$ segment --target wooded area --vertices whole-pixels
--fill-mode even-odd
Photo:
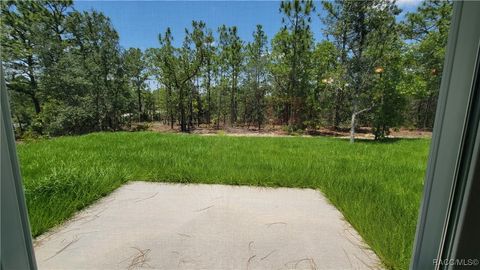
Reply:
[[[119,36],[108,17],[98,11],[76,12],[72,1],[7,1],[1,2],[1,33],[2,59],[12,105],[12,116],[18,136],[25,136],[79,134],[96,131],[125,129],[134,122],[151,121],[162,121],[186,133],[201,125],[209,125],[219,129],[229,126],[242,126],[260,129],[267,125],[283,125],[291,131],[328,127],[333,129],[350,128],[353,137],[357,126],[371,126],[376,139],[385,138],[391,128],[404,126],[419,129],[432,129],[452,7],[451,1],[425,1],[415,11],[400,18],[400,8],[391,0],[348,1],[336,0],[332,2],[282,1],[279,8],[283,27],[272,37],[267,37],[261,25],[252,30],[253,42],[241,41],[236,26],[223,26],[212,30],[202,21],[193,21],[180,47],[175,47],[170,28],[159,35],[159,47],[142,50],[135,48],[124,49],[119,44]],[[323,40],[314,40],[311,24],[324,24]],[[151,89],[152,81],[158,81],[159,89]]]

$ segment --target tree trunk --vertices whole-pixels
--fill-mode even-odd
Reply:
[[[180,116],[180,120],[181,132],[185,132],[187,131],[186,124],[186,119],[185,114],[183,89],[180,88],[179,102]]]
[[[207,84],[207,101],[208,105],[207,116],[207,124],[210,125],[211,123],[211,99],[210,82],[210,75],[208,75]]]
[[[141,121],[142,110],[141,95],[141,91],[140,87],[137,87],[138,103],[138,119],[140,123]]]
[[[355,137],[355,128],[356,114],[354,111],[351,116],[351,121],[350,138],[350,143],[354,143]]]
[[[289,124],[290,116],[290,106],[288,100],[286,103],[285,101],[284,108],[284,115],[283,120],[284,124],[289,125],[290,123]]]
[[[235,73],[232,77],[232,81],[231,100],[231,120],[230,118],[231,123],[229,123],[233,126],[235,126],[237,118],[236,113],[236,76]]]
[[[218,105],[217,118],[217,128],[218,130],[220,126],[221,112],[222,96],[222,94],[221,90],[220,88],[219,99]]]
[[[336,88],[335,93],[335,100],[333,118],[333,128],[334,130],[338,130],[339,125],[340,121],[340,96],[339,98],[340,93],[340,89],[338,88]]]
[[[41,108],[40,103],[36,95],[38,89],[38,85],[34,74],[34,70],[33,66],[34,64],[32,55],[27,58],[28,70],[28,76],[30,80],[30,82],[29,80],[31,94],[30,95],[34,104],[34,106],[36,114],[38,114],[41,112]]]
[[[172,90],[171,86],[167,86],[167,94],[166,103],[168,116],[170,119],[170,125],[171,129],[174,129],[174,125],[175,121],[174,116],[174,111],[172,107],[173,105],[171,100],[172,94]]]
[[[40,103],[38,99],[35,95],[34,93],[33,95],[31,95],[32,102],[33,102],[36,114],[39,114],[41,112],[41,108]]]
[[[193,85],[191,92],[190,90],[189,101],[189,109],[188,126],[188,131],[190,131],[193,127],[193,116],[194,118],[193,111],[193,97],[194,87]]]
[[[99,90],[97,87],[96,91],[97,89],[95,96],[95,116],[96,120],[97,130],[101,130],[102,128],[100,116],[100,103]]]

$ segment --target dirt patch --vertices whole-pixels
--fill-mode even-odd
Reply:
[[[241,126],[233,127],[227,127],[218,129],[215,127],[207,125],[196,126],[190,133],[194,134],[207,135],[243,136],[252,137],[275,137],[298,136],[306,137],[321,136],[345,138],[349,138],[350,134],[348,128],[339,129],[321,128],[316,130],[310,129],[306,129],[302,131],[292,132],[289,133],[285,127],[279,125],[273,126],[271,125],[263,127],[260,129],[252,127],[245,127]],[[407,129],[402,128],[390,131],[389,138],[431,138],[432,132],[430,131]],[[180,133],[178,126],[171,127],[160,122],[152,122],[147,130],[163,133]],[[361,127],[356,132],[356,138],[365,139],[374,139],[371,128],[367,127]]]

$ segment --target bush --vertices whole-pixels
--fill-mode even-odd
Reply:
[[[151,124],[149,123],[139,123],[134,126],[133,125],[132,131],[146,131],[150,129],[151,128]]]
[[[39,116],[41,125],[41,130],[40,134],[47,134],[51,136],[67,135],[72,134],[80,134],[88,132],[94,129],[94,118],[92,112],[82,106],[68,106],[58,101],[44,103],[43,109]]]

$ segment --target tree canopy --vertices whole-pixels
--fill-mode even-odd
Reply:
[[[144,50],[120,47],[118,33],[107,16],[99,11],[78,12],[71,1],[6,1],[1,3],[2,28],[1,33],[2,59],[13,109],[12,113],[18,136],[78,134],[94,131],[126,129],[134,122],[161,121],[188,133],[200,125],[222,128],[236,126],[260,129],[270,125],[282,125],[290,130],[349,129],[353,140],[357,126],[369,126],[377,139],[384,138],[392,128],[407,127],[422,129],[432,129],[441,76],[452,6],[451,1],[425,1],[413,12],[405,14],[403,21],[399,19],[400,9],[394,1],[386,0],[315,2],[308,0],[283,1],[278,5],[282,26],[274,36],[268,38],[261,24],[252,29],[251,42],[242,41],[237,27],[224,25],[212,30],[203,21],[194,21],[186,30],[181,46],[175,47],[170,27],[160,34],[158,47]],[[312,25],[321,23],[323,27],[322,40],[315,40]]]

